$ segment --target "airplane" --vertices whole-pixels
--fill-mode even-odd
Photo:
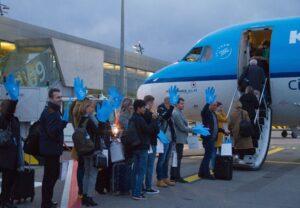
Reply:
[[[188,119],[194,121],[201,121],[201,110],[205,104],[204,92],[207,87],[215,87],[217,94],[217,100],[222,102],[225,110],[230,114],[234,102],[239,99],[241,93],[238,88],[237,80],[249,64],[250,58],[255,55],[255,51],[260,46],[262,42],[268,41],[269,45],[269,56],[264,60],[268,63],[265,69],[266,79],[262,94],[270,93],[268,102],[263,95],[259,98],[261,110],[257,112],[255,120],[259,127],[260,136],[256,150],[254,155],[247,155],[244,159],[244,165],[234,164],[235,166],[252,170],[257,170],[261,168],[266,158],[270,142],[272,125],[299,126],[300,122],[300,23],[300,17],[284,18],[243,24],[225,28],[209,34],[198,41],[187,54],[179,61],[161,69],[145,80],[144,84],[139,87],[137,94],[137,98],[142,98],[149,93],[154,96],[157,105],[163,102],[163,98],[167,96],[167,93],[170,86],[175,85],[179,88],[179,93],[186,101],[184,112]]]

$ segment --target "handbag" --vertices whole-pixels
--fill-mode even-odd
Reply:
[[[95,153],[94,151],[93,160],[93,166],[98,169],[103,169],[108,167],[108,164],[106,155],[104,155],[102,151],[96,151]]]
[[[12,133],[11,128],[11,123],[10,123],[7,128],[8,129],[2,130],[4,129],[0,129],[0,147],[4,148],[7,147],[11,146],[13,143]]]
[[[117,141],[113,141],[110,145],[111,161],[113,163],[125,160],[125,157],[122,143]]]

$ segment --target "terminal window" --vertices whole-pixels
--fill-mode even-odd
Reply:
[[[0,64],[1,74],[1,83],[3,80],[3,76],[7,76],[8,74],[13,73],[22,86],[36,87],[37,86],[46,86],[50,85],[55,84],[60,81],[60,74],[58,69],[57,64],[56,58],[50,46],[48,47],[20,47],[16,50],[9,53],[5,56],[1,58]]]

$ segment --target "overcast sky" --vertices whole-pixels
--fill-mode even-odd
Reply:
[[[125,36],[125,46],[127,50],[133,51],[131,46],[140,40],[145,49],[145,55],[168,61],[173,62],[179,59],[192,47],[195,42],[208,33],[220,28],[240,23],[265,19],[293,16],[300,16],[300,0],[125,0]],[[56,30],[65,33],[117,47],[119,47],[120,33],[120,4],[121,0],[1,0],[1,2],[6,4],[11,7],[8,17],[36,25]]]

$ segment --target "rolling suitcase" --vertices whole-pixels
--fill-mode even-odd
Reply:
[[[12,189],[12,199],[13,201],[17,200],[19,204],[21,201],[22,200],[27,200],[29,197],[31,202],[34,200],[35,191],[34,190],[34,177],[35,173],[34,169],[26,168],[24,169],[26,170],[17,173],[17,176]]]
[[[114,163],[112,166],[112,171],[111,186],[111,190],[113,194],[125,193],[129,193],[130,189],[131,179],[131,166],[125,162],[117,162],[119,163]]]
[[[229,180],[233,179],[232,178],[233,166],[233,157],[231,156],[225,156],[217,155],[216,158],[215,166],[214,171],[214,175],[216,179]]]

